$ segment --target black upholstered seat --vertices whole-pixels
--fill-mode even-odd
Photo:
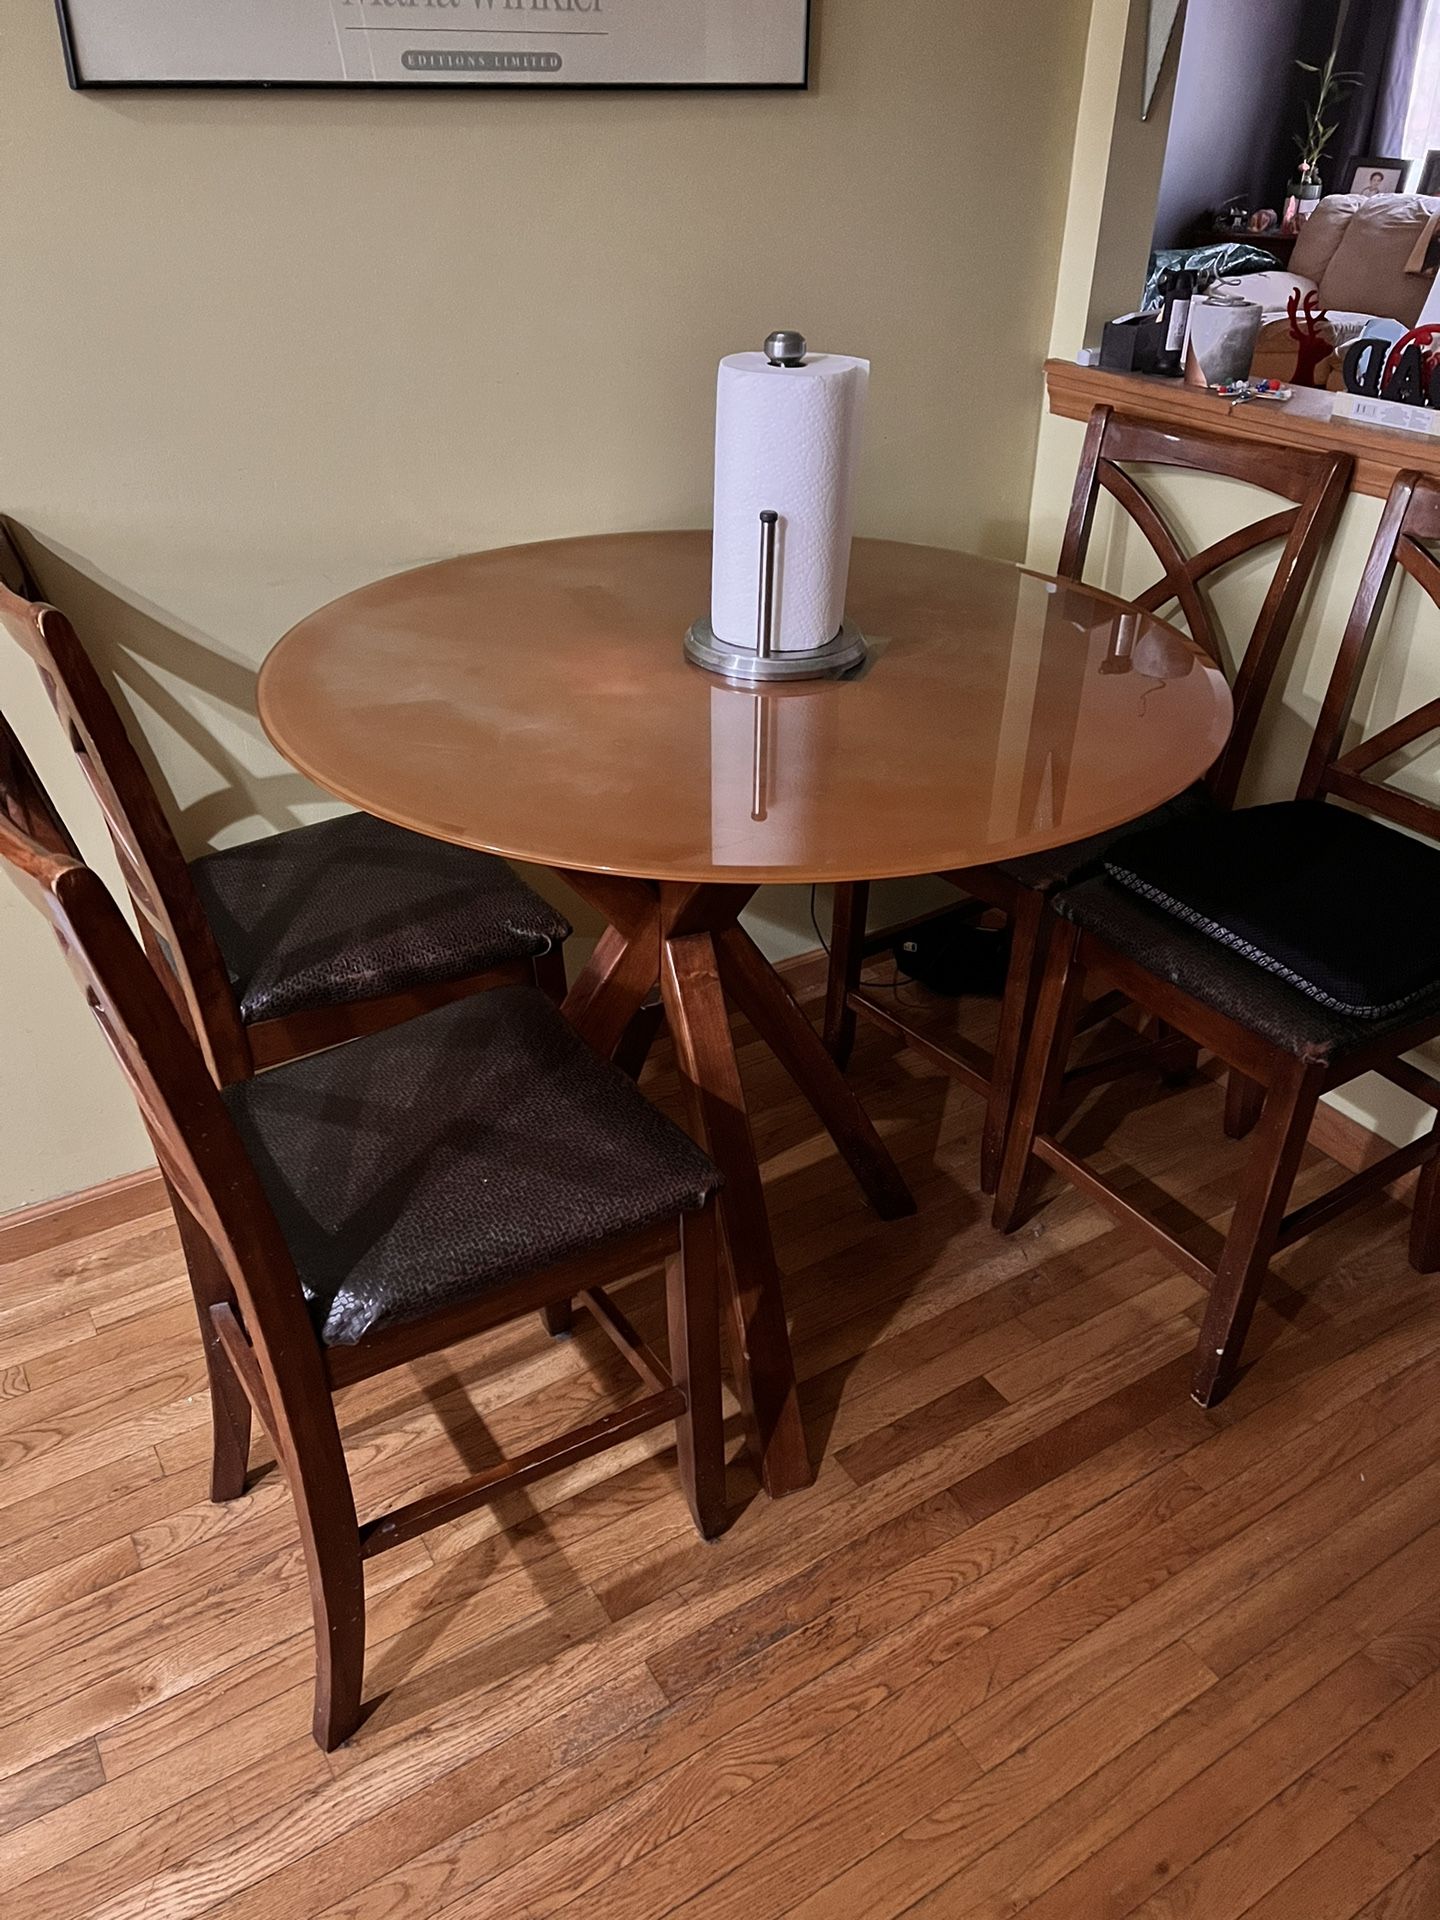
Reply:
[[[1023,886],[1047,895],[1099,872],[1108,854],[1121,842],[1139,833],[1216,813],[1218,808],[1207,787],[1198,783],[1171,800],[1128,823],[1065,845],[998,864],[999,870]]]
[[[1297,1058],[1318,1062],[1330,1059],[1348,1047],[1377,1039],[1440,1006],[1440,954],[1436,955],[1436,985],[1427,1002],[1417,1002],[1381,1019],[1361,1019],[1328,1008],[1267,970],[1105,877],[1083,883],[1056,896],[1056,911],[1086,932],[1096,935],[1119,953]]]
[[[1336,1012],[1370,1022],[1428,1002],[1440,978],[1440,849],[1375,819],[1312,798],[1262,806],[1133,836],[1107,854],[1104,868],[1112,879]]]
[[[634,1232],[700,1206],[721,1181],[709,1158],[641,1095],[625,1075],[591,1052],[538,989],[509,986],[466,999],[389,1030],[228,1087],[223,1095],[284,1232],[322,1340],[336,1346],[467,1300],[511,1278],[567,1259],[616,1234]]]
[[[448,845],[357,812],[203,856],[189,868],[237,994],[243,1020],[249,1024],[466,978],[509,962],[532,959],[563,943],[571,931],[568,921],[497,857]]]

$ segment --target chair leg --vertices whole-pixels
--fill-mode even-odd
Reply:
[[[1414,1200],[1409,1245],[1409,1260],[1415,1271],[1424,1274],[1440,1271],[1440,1153],[1421,1166]],[[1432,1131],[1440,1137],[1440,1118]]]
[[[253,1422],[252,1404],[218,1338],[209,1310],[212,1305],[234,1304],[234,1296],[209,1239],[167,1182],[191,1285],[192,1297],[198,1317],[210,1391],[212,1432],[211,1500],[219,1504],[232,1501],[245,1493]]]
[[[1214,1279],[1198,1345],[1191,1396],[1203,1407],[1215,1406],[1233,1386],[1243,1345],[1275,1246],[1276,1239],[1323,1084],[1323,1069],[1294,1061],[1268,1090],[1251,1158],[1241,1180],[1236,1208]]]
[[[1020,891],[1011,914],[1011,952],[1004,988],[981,1145],[980,1184],[982,1193],[994,1195],[998,1186],[1006,1135],[1014,1102],[1024,1040],[1035,1005],[1045,953],[1045,899],[1041,893],[1027,888]]]
[[[849,1004],[849,994],[859,987],[868,914],[869,883],[836,884],[835,888],[823,1034],[826,1049],[842,1071],[847,1066],[853,1047],[856,1029],[856,1016]]]
[[[355,1733],[361,1718],[366,1628],[362,1548],[353,1494],[329,1390],[316,1397],[314,1382],[302,1383],[290,1405],[280,1402],[274,1439],[292,1495],[306,1563],[315,1635],[315,1689],[312,1734],[323,1751],[332,1751]]]
[[[212,1463],[210,1497],[214,1503],[225,1503],[241,1497],[246,1492],[253,1412],[249,1398],[214,1336],[208,1314],[201,1317],[212,1410]]]
[[[572,1333],[575,1321],[575,1309],[573,1300],[563,1300],[550,1303],[541,1310],[541,1317],[547,1332],[553,1337],[563,1337]]]
[[[1012,1232],[1021,1218],[1036,1133],[1050,1130],[1056,1118],[1086,972],[1077,959],[1078,929],[1059,919],[1050,930],[1034,1023],[1025,1053],[1018,1093],[1009,1125],[992,1221],[999,1232]]]
[[[1235,1068],[1230,1068],[1227,1079],[1224,1124],[1224,1131],[1227,1137],[1238,1140],[1247,1137],[1258,1123],[1264,1104],[1264,1088]]]
[[[672,1377],[686,1394],[687,1407],[676,1426],[680,1481],[698,1530],[705,1540],[716,1538],[727,1526],[726,1481],[720,1363],[719,1285],[719,1239],[714,1201],[701,1211],[681,1218],[681,1248],[667,1266],[667,1298]]]
[[[312,1732],[317,1743],[326,1753],[343,1744],[358,1728],[361,1717],[365,1645],[365,1600],[362,1556],[348,1477],[342,1485],[349,1518],[349,1540],[338,1537],[341,1529],[333,1525],[320,1532],[302,1502],[297,1499],[310,1583],[316,1647],[316,1682]]]
[[[613,1057],[615,1065],[629,1077],[638,1082],[657,1038],[664,1026],[665,1016],[663,1003],[657,1000],[641,1007],[631,1019]]]
[[[563,1004],[568,992],[567,972],[564,948],[560,945],[554,945],[542,954],[535,956],[531,963],[533,984],[546,994],[557,1006]]]
[[[1163,1050],[1161,1073],[1162,1085],[1176,1089],[1188,1084],[1199,1070],[1200,1047],[1179,1030],[1158,1019],[1155,1023],[1155,1040]]]

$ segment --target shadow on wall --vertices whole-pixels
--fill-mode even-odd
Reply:
[[[46,597],[70,618],[119,710],[183,851],[191,859],[212,848],[311,823],[345,807],[281,760],[265,738],[256,710],[256,667],[209,636],[175,623],[166,613],[93,567],[84,557],[17,524],[15,529],[31,572]],[[521,868],[527,880],[571,918],[582,946],[603,929],[594,911],[547,871]],[[147,708],[196,767],[186,785],[205,788],[200,797],[184,802],[137,714]],[[206,707],[220,710],[233,747],[206,721]],[[177,684],[197,696],[194,701],[177,691]]]
[[[991,517],[985,519],[978,531],[969,535],[963,544],[970,551],[987,556],[1012,560],[1017,564],[1024,564],[1029,530],[1026,520],[1017,516],[1009,516],[1003,519]],[[952,537],[935,542],[945,546],[960,546],[962,542]],[[1039,426],[1037,418],[1035,439],[1038,444]]]
[[[115,702],[184,850],[192,858],[218,844],[235,829],[257,819],[274,832],[313,819],[326,796],[304,776],[289,768],[261,772],[227,745],[170,683],[177,682],[224,710],[235,733],[256,743],[256,759],[268,753],[256,714],[256,669],[206,635],[171,624],[163,610],[138,600],[79,556],[21,526],[18,531],[28,565],[49,602],[65,610]],[[136,714],[146,707],[206,770],[206,793],[188,804],[182,803]]]

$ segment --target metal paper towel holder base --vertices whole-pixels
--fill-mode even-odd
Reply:
[[[764,655],[746,648],[737,648],[717,638],[709,619],[694,623],[685,637],[685,657],[697,666],[744,685],[825,677],[840,677],[853,671],[867,658],[867,642],[854,623],[845,622],[835,639],[818,649],[782,654]]]
[[[859,628],[847,619],[834,639],[817,648],[780,653],[773,650],[776,556],[779,515],[768,509],[760,515],[760,579],[755,649],[738,647],[717,637],[710,619],[697,620],[688,630],[684,645],[686,658],[706,671],[715,672],[732,681],[747,685],[846,675],[867,658],[867,643]]]

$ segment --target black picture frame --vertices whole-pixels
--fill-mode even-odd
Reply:
[[[413,81],[362,79],[317,80],[309,79],[107,79],[87,77],[81,69],[66,0],[54,0],[69,86],[76,92],[233,91],[335,92],[354,91],[407,94],[431,91],[482,94],[495,91],[540,93],[551,92],[805,92],[811,85],[815,0],[793,0],[805,6],[802,78],[794,81],[560,81],[488,80],[484,81],[431,79]]]
[[[1440,149],[1433,149],[1428,152],[1421,174],[1417,191],[1422,195],[1429,197],[1440,197]]]
[[[1400,157],[1368,156],[1354,156],[1348,164],[1344,176],[1345,184],[1337,190],[1343,193],[1352,195],[1358,191],[1354,183],[1362,175],[1368,176],[1377,172],[1384,174],[1394,173],[1398,176],[1395,186],[1376,189],[1376,192],[1401,192],[1404,188],[1404,180],[1410,162]]]

